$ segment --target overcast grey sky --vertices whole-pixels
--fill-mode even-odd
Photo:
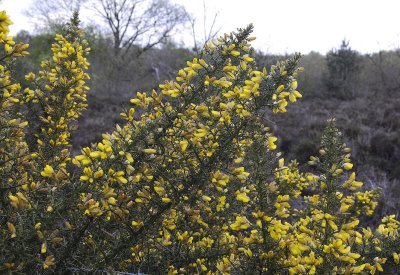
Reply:
[[[207,8],[208,23],[211,23],[214,13],[219,12],[217,23],[222,32],[228,32],[251,23],[255,26],[254,34],[258,39],[253,43],[256,48],[268,53],[291,53],[297,51],[304,53],[315,51],[325,53],[332,48],[338,46],[343,38],[350,40],[350,46],[361,52],[367,53],[396,48],[400,47],[400,0],[337,0],[333,1],[321,0],[204,0]],[[22,14],[22,10],[29,5],[30,0],[3,0],[0,6],[8,12],[15,23],[11,30],[14,34],[21,29],[33,30],[32,22]],[[198,34],[202,33],[203,19],[203,0],[172,0],[175,2],[184,5],[186,9],[198,18],[199,24]],[[192,41],[188,36],[175,37],[189,46]]]

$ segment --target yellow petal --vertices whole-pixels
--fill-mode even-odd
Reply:
[[[43,254],[47,252],[47,244],[45,243],[43,243],[41,247],[41,253]]]
[[[186,151],[188,145],[188,141],[187,140],[184,140],[180,141],[180,147],[182,152]]]
[[[147,149],[143,149],[143,152],[147,154],[153,154],[157,152],[155,149],[149,148]]]
[[[250,199],[247,195],[246,193],[239,193],[236,197],[236,199],[244,203],[246,203],[250,201]]]
[[[170,203],[171,201],[171,199],[169,198],[164,198],[166,197],[162,198],[162,202],[166,203]]]

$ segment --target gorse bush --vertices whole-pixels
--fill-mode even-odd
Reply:
[[[3,11],[0,15],[1,68],[0,159],[0,269],[2,273],[114,273],[118,271],[172,274],[236,274],[247,273],[274,274],[341,274],[374,273],[395,267],[399,262],[399,222],[392,216],[383,217],[382,222],[376,229],[363,228],[360,218],[373,215],[376,205],[377,192],[363,189],[352,169],[350,150],[344,145],[334,120],[330,120],[322,137],[319,156],[310,157],[311,172],[300,172],[296,161],[286,162],[277,151],[277,139],[270,130],[266,118],[286,112],[287,104],[296,102],[302,96],[297,90],[298,54],[267,69],[257,69],[250,44],[252,25],[208,43],[199,57],[187,62],[187,67],[179,71],[175,81],[168,81],[149,93],[139,92],[131,102],[134,106],[120,115],[127,121],[110,134],[104,134],[101,141],[83,149],[81,155],[71,156],[70,136],[86,104],[87,56],[89,49],[79,29],[76,15],[66,27],[65,35],[57,35],[52,48],[53,57],[41,63],[41,72],[26,74],[28,86],[23,88],[12,79],[14,59],[27,54],[25,44],[15,44],[8,34],[9,19]],[[35,118],[25,114],[33,112],[39,119],[33,127],[27,123]]]

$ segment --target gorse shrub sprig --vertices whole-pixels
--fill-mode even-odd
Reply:
[[[74,17],[67,30],[70,40],[58,34],[52,47],[53,59],[43,61],[41,65],[42,69],[37,76],[31,72],[24,77],[33,85],[22,90],[19,84],[11,84],[10,71],[4,71],[1,76],[4,81],[1,114],[7,127],[1,127],[2,151],[1,157],[4,164],[0,166],[2,183],[1,190],[1,215],[2,223],[7,225],[8,233],[11,233],[11,240],[3,231],[1,253],[3,268],[25,272],[33,268],[39,273],[42,268],[46,269],[54,265],[54,255],[50,251],[56,247],[63,247],[66,236],[63,229],[65,211],[73,211],[68,202],[69,197],[73,195],[73,182],[67,168],[70,150],[69,140],[70,132],[74,129],[76,120],[85,108],[86,92],[85,80],[89,76],[84,72],[88,65],[85,57],[88,49],[80,31],[76,25],[78,17]],[[14,45],[11,38],[7,37],[8,27],[3,27],[2,36],[8,38],[3,40],[4,46],[3,68],[8,68],[15,58],[26,54],[27,45],[20,44]],[[26,105],[36,111],[37,125],[28,131],[23,130],[28,124],[29,118],[24,118],[21,112]],[[2,12],[2,25],[10,23],[6,14]]]
[[[3,85],[0,138],[1,145],[0,228],[0,271],[12,273],[36,273],[91,272],[112,273],[117,271],[178,274],[237,274],[255,272],[262,274],[340,274],[375,273],[387,266],[392,269],[399,263],[398,248],[398,221],[392,216],[384,217],[376,230],[361,227],[360,216],[371,215],[376,207],[376,192],[363,189],[352,169],[350,151],[343,143],[333,120],[329,121],[321,143],[320,155],[311,157],[312,172],[300,172],[296,161],[286,162],[277,151],[277,141],[265,117],[286,112],[289,104],[302,97],[297,90],[296,76],[302,69],[297,67],[299,55],[278,63],[269,70],[256,68],[251,41],[252,25],[207,44],[199,57],[187,62],[187,66],[179,71],[175,80],[167,81],[151,92],[138,92],[130,102],[134,105],[120,115],[127,121],[111,133],[103,134],[101,141],[81,150],[81,154],[71,157],[69,139],[79,117],[86,107],[87,56],[89,49],[78,27],[77,15],[72,19],[64,35],[57,35],[52,47],[53,57],[43,62],[41,72],[27,74],[28,87],[22,89],[11,77],[13,59],[26,54],[24,44],[16,45],[7,37],[9,20],[2,12],[0,26],[4,52],[1,75]],[[32,120],[24,115],[26,106],[34,110],[38,118],[34,125],[27,125]]]

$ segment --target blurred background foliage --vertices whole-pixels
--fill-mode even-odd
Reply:
[[[287,158],[296,159],[305,164],[310,156],[317,153],[319,140],[328,118],[335,117],[349,147],[353,148],[353,156],[355,165],[361,178],[367,186],[381,189],[382,197],[380,214],[399,213],[400,203],[400,126],[400,50],[384,51],[371,54],[361,54],[351,48],[349,41],[343,40],[337,48],[333,48],[325,56],[313,51],[302,57],[301,64],[306,70],[299,77],[299,89],[304,96],[300,103],[290,106],[291,111],[275,118],[278,120],[269,123],[275,125],[274,132],[279,138],[279,148]],[[89,73],[91,77],[88,99],[89,107],[80,120],[79,129],[72,138],[75,151],[101,139],[101,134],[112,130],[115,124],[122,123],[119,113],[128,107],[128,100],[138,91],[149,91],[164,80],[172,79],[187,60],[192,59],[197,49],[184,48],[174,42],[172,38],[166,37],[159,44],[145,49],[146,45],[134,44],[125,51],[123,57],[115,54],[115,38],[109,33],[105,33],[96,26],[85,27],[86,36],[92,49],[89,59],[91,65]],[[24,75],[28,72],[36,69],[41,60],[50,56],[51,43],[59,25],[54,24],[34,34],[22,31],[15,38],[16,42],[23,41],[30,44],[30,56],[18,61],[17,80],[24,84]],[[288,57],[257,52],[258,66],[268,66]]]

